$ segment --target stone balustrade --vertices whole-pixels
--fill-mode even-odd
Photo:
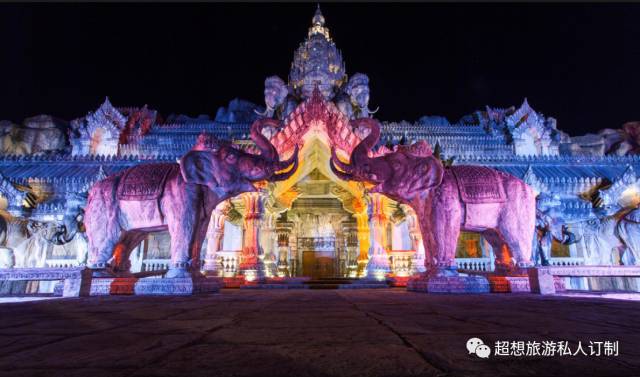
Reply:
[[[455,258],[455,260],[459,270],[468,271],[477,271],[486,272],[493,271],[495,267],[493,262],[491,258],[487,257],[480,258]]]
[[[75,259],[47,259],[45,262],[47,268],[74,268],[79,267],[78,261]]]
[[[580,257],[559,257],[553,258],[554,257],[550,258],[550,265],[553,266],[577,266],[584,265],[585,263],[584,258]]]
[[[169,269],[170,259],[144,259],[142,263],[142,272],[159,271],[163,270],[167,270]]]
[[[476,271],[487,271],[485,272],[493,271],[495,267],[490,257],[484,257],[482,258],[456,258],[456,262],[459,270]],[[583,257],[557,257],[555,258],[550,258],[550,266],[582,266],[586,264]]]
[[[240,250],[232,251],[226,250],[216,252],[216,256],[219,261],[219,265],[221,269],[222,277],[235,277],[238,273],[239,269],[239,265],[242,251]]]

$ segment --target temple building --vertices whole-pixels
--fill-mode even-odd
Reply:
[[[269,277],[348,277],[403,278],[424,270],[425,253],[415,211],[381,194],[369,193],[364,183],[342,180],[329,168],[332,148],[345,161],[368,131],[350,125],[353,119],[376,117],[369,104],[370,81],[364,73],[347,73],[346,66],[318,7],[306,37],[295,52],[287,81],[273,75],[264,81],[264,106],[237,99],[217,111],[215,117],[164,116],[149,107],[119,107],[116,98],[108,99],[84,117],[67,121],[44,115],[28,118],[20,125],[7,121],[0,122],[0,205],[3,224],[0,253],[0,268],[39,267],[72,267],[86,263],[88,245],[81,220],[88,190],[96,181],[138,164],[178,161],[204,133],[233,142],[236,147],[251,152],[257,149],[249,137],[251,123],[262,117],[274,118],[281,125],[264,131],[282,159],[288,158],[298,146],[300,162],[296,172],[285,181],[260,183],[258,192],[245,193],[219,204],[212,216],[200,260],[204,273],[231,279],[241,276],[242,253],[256,250],[265,275]],[[404,145],[421,146],[448,165],[482,165],[508,173],[528,183],[537,194],[538,221],[533,255],[536,264],[559,266],[611,266],[640,264],[640,214],[636,213],[640,198],[640,124],[634,123],[575,138],[556,128],[556,120],[535,111],[525,98],[520,105],[503,108],[486,107],[454,122],[439,116],[425,116],[413,122],[382,121],[381,138],[373,153],[378,156]],[[497,252],[479,233],[461,232],[455,258],[460,271],[493,271]],[[152,233],[130,254],[131,271],[150,274],[168,268],[170,239],[167,232]],[[566,285],[575,289],[640,289],[637,279],[607,280],[567,277]],[[62,221],[70,215],[78,220],[75,229]]]

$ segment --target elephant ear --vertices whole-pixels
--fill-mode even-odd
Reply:
[[[427,174],[427,180],[429,187],[434,187],[438,186],[442,183],[444,175],[444,167],[441,161],[437,158],[431,156],[426,158],[429,160],[427,164],[429,167]]]
[[[210,151],[189,151],[180,159],[180,169],[183,179],[188,183],[203,185],[208,186],[213,192],[219,186],[213,174],[214,168],[213,156]]]
[[[435,187],[440,185],[442,182],[444,174],[444,167],[438,158],[430,156],[423,159],[419,159],[416,167],[409,182],[412,191],[421,191]]]
[[[392,188],[388,190],[381,188],[382,192],[396,191],[402,197],[406,199],[410,199],[425,192],[430,189],[440,185],[442,182],[444,174],[444,168],[441,162],[437,159],[433,157],[419,158],[409,158],[404,164],[404,167],[394,166],[394,176],[392,180]],[[384,183],[389,186],[389,181]]]

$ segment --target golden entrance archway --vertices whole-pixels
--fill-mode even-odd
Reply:
[[[266,211],[272,211],[276,214],[288,213],[287,220],[294,220],[295,237],[291,237],[289,246],[298,265],[293,267],[298,274],[315,277],[344,276],[363,276],[369,258],[370,234],[367,203],[363,184],[357,182],[340,180],[329,168],[330,144],[325,132],[307,132],[301,140],[300,163],[297,172],[287,180],[270,184],[268,190],[273,203]],[[327,226],[333,228],[328,232],[324,231]]]

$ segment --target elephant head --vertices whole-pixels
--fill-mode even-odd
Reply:
[[[78,232],[84,232],[84,227],[83,222],[84,212],[83,208],[86,202],[87,197],[86,194],[81,194],[71,193],[66,196],[66,209],[63,218],[61,222],[47,239],[49,241],[56,245],[63,245],[72,241]]]
[[[258,115],[266,117],[273,117],[275,110],[284,104],[285,100],[289,93],[286,83],[278,76],[270,76],[265,81],[264,95],[266,110],[262,113],[255,111]]]
[[[200,135],[198,142],[194,148],[183,156],[180,161],[180,169],[185,182],[198,184],[207,186],[221,198],[234,196],[242,192],[257,191],[252,183],[264,180],[275,181],[288,179],[298,167],[298,146],[294,151],[291,157],[280,162],[277,150],[262,133],[263,129],[269,126],[278,128],[279,124],[277,120],[266,118],[255,120],[251,127],[250,136],[262,154],[252,154],[241,150],[235,147],[230,143],[215,139],[207,135]]]
[[[349,96],[351,103],[356,109],[356,114],[358,118],[366,118],[380,110],[377,108],[373,111],[368,108],[370,95],[369,83],[369,79],[367,75],[360,73],[355,73],[348,81],[345,91]]]
[[[338,158],[335,149],[332,149],[331,168],[334,173],[342,179],[347,180],[365,181],[375,185],[370,191],[383,193],[396,200],[407,204],[422,191],[438,186],[443,180],[444,168],[440,160],[428,153],[417,153],[416,151],[425,150],[422,145],[406,147],[400,146],[393,152],[377,157],[370,157],[369,153],[379,140],[380,134],[380,126],[377,120],[370,118],[361,118],[350,122],[355,127],[365,126],[370,132],[353,150],[348,164],[343,162]]]

